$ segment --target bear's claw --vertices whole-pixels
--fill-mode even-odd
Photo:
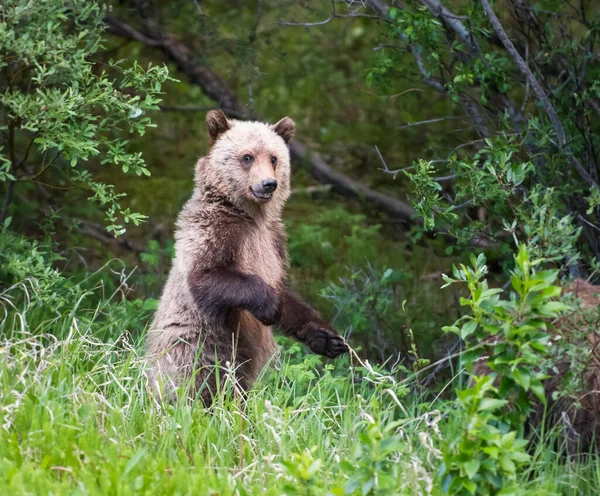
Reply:
[[[348,347],[344,339],[336,331],[321,327],[317,327],[313,332],[307,343],[310,349],[315,353],[326,356],[330,358],[334,358],[344,353],[348,352]]]

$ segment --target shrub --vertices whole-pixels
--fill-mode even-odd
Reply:
[[[525,437],[525,426],[538,401],[545,405],[547,400],[544,382],[549,376],[548,358],[554,345],[552,338],[554,327],[551,321],[571,308],[563,302],[554,300],[561,294],[562,287],[555,285],[559,270],[536,270],[544,260],[532,260],[528,248],[521,244],[511,276],[512,290],[508,299],[501,299],[502,288],[489,288],[486,278],[485,256],[471,257],[471,266],[454,267],[453,277],[444,276],[447,285],[459,282],[467,285],[470,296],[461,299],[461,304],[468,307],[469,313],[444,330],[455,334],[471,346],[461,357],[460,365],[472,374],[470,387],[458,391],[460,419],[456,434],[448,439],[444,451],[444,463],[440,471],[443,488],[453,494],[494,494],[505,493],[515,489],[518,468],[531,460],[525,449],[529,441]]]
[[[102,208],[109,231],[115,235],[125,232],[124,224],[141,222],[145,217],[118,204],[124,194],[116,191],[114,186],[100,181],[90,159],[97,158],[102,165],[108,164],[120,167],[124,173],[150,174],[140,154],[128,151],[128,141],[122,137],[124,133],[141,135],[151,123],[147,113],[157,107],[161,84],[169,77],[166,67],[149,65],[146,70],[136,63],[130,64],[109,60],[96,66],[95,61],[103,58],[103,10],[99,2],[83,0],[5,0],[0,7],[0,35],[3,55],[0,59],[0,147],[0,182],[4,190],[0,222],[4,221],[14,209],[15,192],[25,195],[29,202],[37,202],[39,206],[28,219],[13,217],[13,228],[30,227],[52,211],[81,199],[76,193],[85,190],[90,200]],[[82,208],[78,205],[75,216],[79,216]],[[74,220],[67,218],[67,223],[72,225]]]

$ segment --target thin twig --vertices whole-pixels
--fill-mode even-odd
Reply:
[[[428,124],[439,122],[446,120],[463,119],[467,118],[467,116],[448,116],[444,117],[432,119],[420,121],[413,123],[408,123],[396,129],[401,130],[412,127]]]
[[[375,145],[375,149],[384,167],[383,171],[389,172],[389,169],[379,149],[377,145]]]
[[[205,14],[198,0],[193,0],[194,3],[199,14],[199,15],[204,16]]]
[[[598,231],[600,231],[600,228],[586,219],[580,214],[578,214],[578,218],[591,227]]]

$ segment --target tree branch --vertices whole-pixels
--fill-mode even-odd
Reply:
[[[99,224],[89,221],[81,219],[72,219],[80,224],[80,225],[74,229],[81,234],[94,239],[104,244],[118,247],[127,251],[133,252],[138,258],[145,250],[145,248],[133,241],[122,236],[116,238],[108,233],[105,227]]]
[[[466,28],[460,19],[464,19],[464,17],[457,16],[453,14],[438,0],[419,0],[431,11],[434,16],[440,20],[456,33],[467,46],[473,56],[479,56],[479,48],[476,40],[471,31]]]
[[[138,31],[131,26],[111,16],[106,16],[104,18],[107,28],[107,32],[125,39],[138,41],[146,45],[155,47],[162,46],[162,42],[148,37]]]
[[[423,125],[435,123],[444,121],[449,120],[465,119],[465,116],[446,116],[443,117],[414,122],[412,123],[408,122],[404,125],[397,128],[398,130],[402,130],[408,128]]]
[[[435,78],[430,76],[428,71],[423,61],[422,52],[409,42],[407,37],[404,33],[400,32],[398,34],[407,45],[408,49],[414,58],[418,68],[422,75],[422,82],[431,87],[441,94],[447,94],[446,89],[441,81]],[[461,96],[460,102],[468,116],[470,116],[477,127],[478,134],[483,137],[489,137],[490,134],[484,119],[476,104]],[[389,16],[389,6],[379,0],[368,0],[367,5],[380,16],[386,18]],[[451,16],[449,10],[445,15]],[[478,47],[474,46],[476,50],[478,54]]]
[[[290,151],[293,158],[300,161],[311,172],[315,178],[324,183],[329,184],[337,191],[345,196],[359,200],[363,200],[375,205],[381,210],[387,214],[395,218],[399,218],[406,221],[414,222],[413,216],[415,212],[412,206],[376,191],[372,190],[363,184],[352,180],[346,176],[332,169],[329,165],[325,163],[317,153],[311,153],[304,144],[297,140],[290,141]]]
[[[148,16],[141,15],[146,34],[142,35],[138,31],[122,22],[109,17],[108,22],[113,34],[135,40],[153,47],[161,49],[165,54],[192,83],[200,87],[207,96],[217,102],[223,111],[233,117],[243,117],[258,118],[250,113],[247,108],[216,74],[208,66],[197,64],[188,46],[170,34],[162,32],[155,20]],[[414,209],[408,204],[373,190],[332,169],[318,154],[309,152],[308,147],[295,138],[289,144],[291,157],[305,166],[317,180],[330,185],[337,191],[345,196],[367,202],[391,216],[407,222],[413,222]],[[113,28],[118,25],[119,29]]]
[[[560,148],[566,144],[566,138],[564,129],[554,108],[548,97],[525,61],[521,56],[509,38],[490,5],[488,0],[481,0],[482,5],[486,14],[490,21],[491,25],[507,51],[512,57],[520,71],[527,79],[538,99],[543,105],[557,135]]]
[[[481,0],[482,5],[487,16],[495,32],[523,75],[527,78],[537,98],[542,104],[554,129],[558,139],[558,146],[565,149],[569,158],[581,177],[591,186],[597,186],[596,182],[575,156],[571,152],[567,142],[565,131],[553,105],[527,64],[516,49],[494,12],[488,0]]]
[[[282,19],[278,24],[285,26],[293,26],[312,27],[317,26],[324,25],[336,18],[351,18],[362,17],[380,20],[385,20],[380,17],[361,13],[359,12],[365,5],[361,3],[358,8],[351,12],[347,14],[340,14],[336,12],[335,3],[336,0],[331,0],[332,11],[329,17],[323,21],[311,22],[287,22]]]

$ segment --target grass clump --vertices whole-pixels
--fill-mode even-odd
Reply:
[[[316,355],[297,360],[298,344],[294,344],[266,372],[244,402],[225,393],[209,412],[196,404],[159,405],[148,392],[142,340],[126,331],[134,319],[126,303],[101,302],[94,308],[77,307],[64,310],[48,319],[47,312],[29,311],[27,300],[15,295],[23,289],[16,287],[2,294],[5,311],[0,330],[3,337],[0,352],[0,494],[297,494],[351,493],[363,489],[411,487],[411,491],[426,493],[431,486],[437,458],[435,444],[438,433],[439,414],[422,411],[416,403],[403,405],[399,400],[408,390],[383,376],[353,381],[348,359],[324,366]]]

